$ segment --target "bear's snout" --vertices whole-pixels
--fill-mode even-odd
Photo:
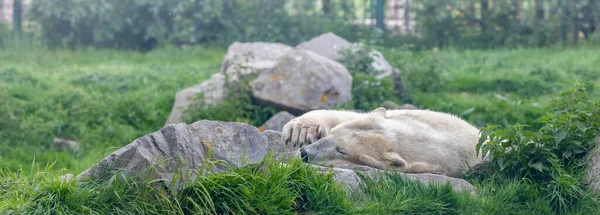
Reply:
[[[303,162],[308,163],[308,155],[304,149],[303,147],[301,150],[300,148],[300,155]]]

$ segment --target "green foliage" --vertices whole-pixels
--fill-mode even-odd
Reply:
[[[404,63],[401,69],[408,72],[404,73],[405,76],[405,81],[408,89],[425,93],[436,92],[441,91],[446,84],[445,81],[442,77],[443,70],[442,66],[443,62],[442,63],[437,55],[437,49],[432,52],[426,52],[423,58],[415,62]]]
[[[225,94],[224,99],[216,104],[204,104],[204,94],[200,93],[193,98],[194,103],[184,112],[184,121],[190,123],[203,119],[225,121],[244,122],[256,126],[260,126],[266,122],[266,121],[280,110],[272,107],[261,105],[252,98],[251,95],[250,78],[237,75],[239,80],[231,81],[231,76],[224,74],[225,84],[223,87]]]
[[[153,180],[135,180],[131,178],[117,177],[102,183],[91,182],[59,181],[55,173],[48,172],[51,168],[41,169],[37,168],[29,174],[0,171],[0,192],[0,213],[5,214],[271,214],[275,213],[290,214],[294,212],[308,212],[315,211],[328,214],[339,214],[348,210],[350,206],[344,191],[334,183],[332,174],[320,174],[313,168],[308,168],[298,160],[290,160],[284,165],[269,157],[259,166],[250,166],[219,174],[211,173],[200,176],[179,192],[170,193],[158,188]]]
[[[483,1],[461,0],[429,0],[415,3],[417,30],[420,37],[402,36],[390,40],[412,40],[414,45],[419,49],[437,47],[483,48],[500,47],[545,46],[562,43],[567,44],[577,44],[581,36],[586,40],[596,34],[595,27],[600,20],[598,13],[600,5],[592,0],[573,1],[551,0],[538,0],[525,2],[509,0]],[[402,44],[398,42],[394,44]]]
[[[525,131],[526,125],[516,124],[502,129],[495,126],[488,126],[482,130],[482,138],[477,146],[483,156],[489,152],[492,159],[491,164],[502,173],[516,177],[523,177],[538,183],[549,193],[546,197],[550,200],[554,209],[562,212],[571,206],[582,197],[582,186],[579,181],[587,166],[587,153],[595,146],[594,137],[600,130],[600,115],[598,102],[589,97],[583,85],[577,84],[576,86],[560,94],[557,98],[553,99],[547,109],[547,114],[538,119],[544,125],[537,131]],[[489,138],[489,142],[483,143]]]
[[[31,7],[31,15],[34,21],[39,22],[45,43],[51,47],[83,47],[87,46],[147,50],[154,48],[161,44],[214,44],[226,46],[235,41],[262,41],[283,42],[289,44],[297,44],[324,32],[332,31],[351,39],[361,37],[362,27],[343,24],[343,19],[350,19],[351,14],[338,15],[340,13],[322,14],[313,1],[294,2],[290,1],[250,0],[184,0],[180,1],[156,0],[91,1],[87,0],[49,0],[47,1],[33,1]],[[335,11],[353,7],[354,3],[344,1],[339,3],[340,8]]]
[[[342,52],[343,57],[340,61],[349,71],[353,79],[352,88],[352,99],[349,105],[351,109],[362,110],[372,110],[380,106],[385,100],[397,100],[396,94],[391,78],[385,78],[379,79],[375,77],[384,71],[379,71],[372,67],[372,62],[374,61],[371,49],[365,48],[355,49],[351,48]]]
[[[247,167],[235,169],[232,173],[218,174],[211,174],[199,177],[195,182],[178,194],[182,209],[187,214],[290,214],[291,212],[316,211],[329,214],[339,214],[348,209],[349,205],[345,197],[345,193],[339,186],[334,183],[332,174],[320,174],[314,169],[304,165],[298,160],[290,160],[283,165],[278,161],[268,157],[257,167]]]

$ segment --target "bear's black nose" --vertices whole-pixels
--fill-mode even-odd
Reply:
[[[300,149],[300,155],[303,162],[308,163],[308,156],[305,150],[304,149]]]

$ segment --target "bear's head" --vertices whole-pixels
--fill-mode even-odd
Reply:
[[[380,107],[371,112],[364,118],[340,124],[330,130],[330,133],[325,137],[300,149],[300,155],[304,162],[313,163],[332,166],[342,164],[349,164],[362,165],[384,170],[397,169],[403,172],[407,167],[407,163],[400,155],[395,152],[392,144],[387,137],[386,130],[382,125],[386,119],[386,110]]]

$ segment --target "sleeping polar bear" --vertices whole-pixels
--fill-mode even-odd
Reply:
[[[345,164],[352,164],[363,165],[385,170],[395,169],[407,173],[432,173],[443,174],[454,177],[460,177],[474,165],[483,160],[477,156],[476,148],[480,135],[479,130],[465,121],[453,115],[426,110],[393,110],[387,111],[381,107],[369,113],[360,113],[349,111],[327,110],[318,110],[312,111],[292,120],[284,126],[282,140],[286,145],[291,144],[295,147],[301,147],[300,152],[303,161],[328,165]]]

